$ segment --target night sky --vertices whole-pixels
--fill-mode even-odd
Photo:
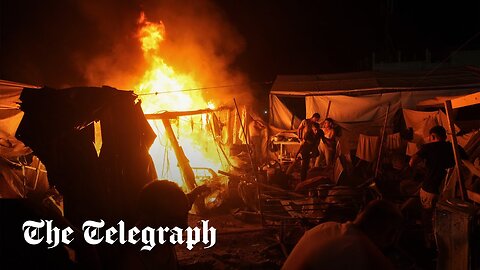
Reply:
[[[433,60],[442,60],[480,30],[480,2],[463,4],[455,2],[400,0],[379,1],[337,0],[309,1],[219,1],[207,2],[243,40],[243,48],[231,64],[233,68],[245,73],[252,82],[273,81],[278,74],[306,74],[369,70],[372,52],[376,52],[378,58],[396,57],[397,51],[402,51],[403,56],[422,58],[426,48],[432,51]],[[130,34],[141,9],[147,9],[156,16],[177,16],[164,9],[160,12],[154,11],[160,2],[170,2],[174,1],[117,1],[111,0],[89,1],[45,1],[0,0],[0,78],[34,84],[56,86],[81,85],[87,83],[83,70],[87,64],[102,55],[108,55],[117,43],[129,44]],[[466,49],[480,48],[480,37],[467,44]],[[187,6],[193,1],[181,1],[183,6],[176,6],[176,12]],[[116,63],[128,70],[128,59]]]

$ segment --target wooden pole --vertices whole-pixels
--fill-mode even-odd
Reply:
[[[258,174],[258,170],[257,167],[254,162],[248,141],[246,135],[245,129],[243,123],[242,125],[241,117],[236,101],[234,97],[234,102],[235,106],[243,133],[245,137],[246,142],[247,150],[252,168],[254,177],[255,183],[259,184]],[[261,192],[260,185],[257,185],[257,197],[259,205],[259,211],[261,216],[262,224],[264,224],[265,223],[263,214],[261,196]]]
[[[184,181],[188,189],[188,191],[192,191],[197,185],[195,180],[195,176],[193,170],[190,165],[189,161],[184,152],[182,148],[179,144],[176,138],[174,133],[169,119],[161,119],[163,123],[165,128],[166,134],[171,144],[177,159],[181,174]]]
[[[378,175],[379,169],[381,161],[382,152],[383,150],[384,140],[386,132],[386,128],[388,120],[388,116],[390,108],[390,103],[389,103],[386,110],[385,119],[384,123],[380,140],[380,143],[378,152],[377,159],[375,167],[375,171],[374,173],[375,179]]]
[[[174,112],[166,111],[161,113],[149,114],[145,114],[146,119],[174,119],[181,116],[189,116],[193,115],[206,114],[218,111],[227,110],[231,109],[228,107],[223,106],[217,109],[205,109],[189,111],[172,111]]]
[[[325,119],[328,118],[330,109],[331,107],[331,100],[328,101],[327,109],[325,115]]]
[[[457,176],[460,192],[461,197],[465,202],[467,199],[467,194],[462,175],[461,176],[460,165],[461,163],[458,148],[457,138],[455,132],[455,128],[452,116],[453,111],[452,107],[452,103],[451,100],[446,100],[444,104],[445,104],[446,113],[447,117],[449,132],[451,135],[451,142],[452,144],[455,163],[455,167],[454,169]]]
[[[254,172],[255,178],[256,181],[257,179],[257,168],[255,165],[252,155],[250,147],[250,145],[248,144],[248,140],[244,125],[243,124],[241,118],[241,117],[236,101],[235,97],[234,100],[234,102],[237,114],[238,114],[239,122],[245,139],[247,150],[252,168]]]

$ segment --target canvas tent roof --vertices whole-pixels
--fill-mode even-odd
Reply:
[[[442,96],[446,99],[480,91],[480,69],[472,67],[461,67],[459,68],[439,69],[429,74],[424,71],[386,72],[379,72],[371,71],[336,74],[314,75],[300,75],[278,76],[272,87],[270,94],[270,117],[269,122],[272,126],[287,130],[295,128],[299,125],[299,118],[288,109],[288,100],[281,97],[288,97],[303,98],[305,103],[305,113],[307,117],[318,111],[322,118],[331,117],[342,129],[342,138],[351,149],[356,145],[359,134],[373,135],[378,133],[384,122],[388,111],[388,126],[392,127],[396,115],[404,109],[416,110],[420,102]]]
[[[412,91],[450,89],[480,88],[480,69],[475,67],[466,66],[466,67],[442,69],[436,70],[430,74],[426,71],[383,72],[375,71],[329,74],[303,75],[278,75],[271,89],[270,94],[296,96],[341,94],[358,95],[404,91]]]

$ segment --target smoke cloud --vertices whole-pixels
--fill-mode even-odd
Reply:
[[[166,39],[161,46],[161,57],[179,73],[192,76],[203,87],[230,85],[243,85],[247,80],[243,73],[233,67],[235,59],[245,49],[245,41],[230,23],[224,12],[213,1],[135,0],[128,1],[102,0],[91,1],[77,0],[62,1],[50,0],[36,1],[19,0],[15,1],[2,1],[0,11],[2,19],[0,23],[0,75],[2,79],[17,81],[41,86],[62,87],[87,85],[92,86],[107,85],[121,89],[132,89],[145,72],[146,64],[137,35],[139,18],[142,10],[150,22],[163,22],[166,29]],[[241,93],[248,93],[248,87],[237,86],[228,88],[215,88],[201,92],[208,96],[220,97],[230,103],[233,96],[245,100]]]
[[[148,21],[157,23],[162,21],[166,30],[166,38],[161,44],[159,50],[160,56],[179,73],[191,76],[203,87],[213,87],[215,88],[202,90],[207,99],[228,103],[234,96],[242,99],[249,98],[249,90],[245,83],[248,79],[239,71],[234,69],[232,65],[239,54],[244,50],[245,42],[242,37],[228,21],[223,12],[213,2],[189,0],[183,1],[167,0],[163,1],[146,1],[140,2],[134,7],[123,6],[120,10],[130,10],[126,14],[108,8],[114,5],[113,1],[107,1],[102,5],[79,2],[79,7],[91,20],[96,21],[102,35],[109,38],[108,49],[87,62],[78,59],[79,69],[83,69],[85,78],[90,85],[107,85],[124,89],[130,89],[137,84],[147,67],[142,55],[141,46],[137,36],[138,26],[138,19],[143,10]],[[218,88],[218,86],[233,86]]]

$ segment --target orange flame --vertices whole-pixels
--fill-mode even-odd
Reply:
[[[213,102],[204,100],[201,91],[192,91],[202,86],[192,75],[179,73],[162,58],[161,45],[166,39],[165,25],[161,22],[155,23],[147,21],[145,16],[142,12],[139,22],[138,36],[143,52],[148,67],[140,81],[134,88],[142,100],[142,106],[145,113],[154,113],[164,111],[184,111],[211,108],[216,108]],[[222,160],[211,132],[210,119],[207,115],[197,115],[181,117],[171,120],[172,126],[181,145],[192,167],[207,167],[214,170],[223,169]],[[158,136],[150,150],[159,178],[165,178],[174,181],[183,186],[182,178],[178,168],[176,158],[168,140],[162,123],[158,121],[148,120]]]

